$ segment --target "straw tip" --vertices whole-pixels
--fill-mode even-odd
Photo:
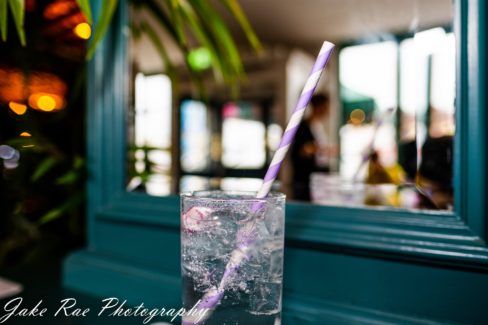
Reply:
[[[332,50],[335,46],[336,45],[328,41],[324,41],[321,49],[320,54],[330,51],[332,51]]]

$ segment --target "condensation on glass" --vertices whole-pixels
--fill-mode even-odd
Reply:
[[[265,14],[270,6],[284,6],[279,0],[260,2],[241,0],[242,6],[268,50],[259,58],[244,51],[243,60],[249,75],[238,98],[232,98],[227,91],[208,82],[208,99],[203,101],[188,85],[183,73],[177,86],[165,74],[164,67],[150,41],[144,37],[131,40],[131,98],[128,117],[128,147],[127,190],[146,192],[151,195],[167,195],[189,190],[213,189],[236,190],[256,190],[278,144],[288,117],[297,99],[321,42],[326,39],[337,44],[336,52],[316,92],[328,95],[328,114],[318,119],[308,116],[305,123],[310,129],[305,152],[312,152],[315,163],[322,159],[322,166],[312,163],[307,166],[288,157],[276,185],[292,198],[305,197],[315,204],[365,207],[384,206],[415,209],[453,210],[453,144],[455,131],[456,59],[456,43],[453,28],[453,7],[450,0],[384,2],[376,0],[312,1],[287,5],[273,21],[272,26],[266,23]],[[296,171],[309,173],[305,189],[294,185]],[[168,50],[175,62],[184,62],[171,45]]]

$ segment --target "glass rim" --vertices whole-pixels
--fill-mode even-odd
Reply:
[[[213,202],[270,202],[282,200],[286,200],[286,196],[283,192],[271,191],[265,198],[256,198],[258,191],[245,191],[211,190],[199,190],[195,191],[189,191],[180,193],[180,199],[201,200]],[[225,194],[228,197],[224,197]],[[236,197],[238,196],[244,196],[242,197]]]

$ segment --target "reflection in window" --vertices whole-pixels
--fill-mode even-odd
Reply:
[[[262,178],[250,178],[228,177],[221,178],[215,177],[211,177],[191,176],[187,175],[180,178],[180,191],[184,192],[202,190],[215,189],[219,189],[229,191],[258,191],[262,183]]]
[[[223,109],[222,142],[222,163],[224,167],[236,169],[253,169],[262,168],[265,164],[266,160],[265,125],[260,119],[260,109],[248,103],[235,103],[231,102],[224,105]]]
[[[426,191],[426,195],[434,198],[438,206],[444,207],[452,207],[452,147],[455,128],[454,111],[455,89],[455,43],[454,34],[445,32],[442,28],[436,28],[416,33],[414,37],[406,39],[400,45],[401,56],[400,83],[401,130],[402,164],[408,178]]]
[[[387,205],[433,209],[452,209],[452,147],[455,128],[455,41],[453,33],[446,33],[443,28],[433,28],[391,41],[345,47],[340,53],[339,59],[342,112],[342,126],[340,132],[340,174],[343,186],[343,193],[339,190],[333,195],[327,192],[326,188],[334,176],[315,175],[311,185],[315,190],[315,201],[328,204],[338,204],[342,196],[356,200],[354,204]]]
[[[209,122],[208,109],[204,103],[196,100],[184,100],[181,104],[181,167],[184,171],[193,172],[206,170],[209,168],[210,160],[210,127]]]
[[[278,124],[272,124],[268,125],[267,132],[267,144],[269,151],[269,156],[272,156],[279,146],[283,132],[283,128]]]
[[[129,136],[129,149],[131,163],[129,167],[129,180],[128,189],[133,190],[141,190],[153,195],[166,195],[170,194],[171,150],[171,83],[169,78],[164,74],[152,75],[145,75],[139,72],[135,79],[135,96],[133,116],[134,124],[133,132]]]
[[[185,175],[187,176],[182,176],[180,179],[180,191],[183,192],[196,191],[201,190],[205,190],[211,188],[210,181],[210,179],[206,177]]]
[[[422,143],[426,132],[423,122],[417,125],[416,116],[420,117],[425,116],[428,104],[428,61],[426,55],[420,55],[413,38],[408,38],[400,43],[400,107],[402,115],[400,139],[403,141],[409,141],[414,140],[418,135]]]
[[[203,189],[250,190],[258,190],[266,167],[266,160],[277,147],[281,138],[282,128],[276,124],[267,124],[267,101],[242,100],[238,102],[229,102],[217,100],[210,100],[206,103],[195,99],[184,99],[180,105],[180,162],[181,170],[179,186],[180,191]]]
[[[258,191],[262,183],[262,179],[258,178],[236,178],[226,177],[221,180],[220,189],[228,191]]]
[[[390,42],[384,42],[353,46],[348,47],[340,52],[340,81],[341,85],[358,93],[371,98],[375,101],[378,110],[383,111],[396,106],[397,90],[397,76],[396,72],[397,60],[397,43],[392,41]]]
[[[439,40],[439,45],[432,54],[432,61],[431,94],[430,103],[431,107],[429,132],[430,136],[436,138],[444,136],[453,136],[455,131],[455,123],[454,119],[455,105],[455,67],[456,63],[455,48],[455,38],[453,33],[449,33]]]
[[[352,46],[346,48],[340,52],[340,85],[346,90],[342,92],[345,111],[344,122],[349,122],[341,128],[340,175],[346,179],[364,179],[366,175],[366,166],[363,162],[363,156],[371,148],[378,152],[380,160],[384,165],[393,166],[396,162],[396,155],[395,130],[389,109],[396,107],[397,95],[397,44],[393,42],[381,42],[371,44]],[[383,121],[381,126],[372,123],[372,119],[378,121]],[[359,111],[364,118],[360,119],[356,118]]]
[[[452,136],[454,132],[455,65],[455,41],[453,32],[446,34],[442,28],[437,28],[417,33],[414,38],[408,38],[400,43],[400,87],[400,107],[402,111],[402,118],[401,141],[408,141],[417,138],[422,145],[427,137],[427,124],[429,124],[428,132],[431,137]]]

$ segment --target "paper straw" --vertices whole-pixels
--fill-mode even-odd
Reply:
[[[293,113],[289,121],[280,143],[278,149],[275,153],[265,176],[263,184],[257,195],[257,198],[263,198],[267,196],[273,183],[277,176],[282,163],[291,144],[304,115],[305,110],[308,105],[317,85],[322,72],[329,60],[333,50],[334,46],[331,42],[324,42],[315,63],[303,89]]]
[[[278,174],[279,170],[293,140],[304,115],[305,110],[309,103],[316,88],[321,75],[330,58],[335,44],[324,42],[307,80],[280,142],[278,149],[275,153],[264,178],[263,183],[257,195],[257,199],[265,198],[270,192],[272,185]],[[240,229],[237,235],[237,248],[231,253],[231,257],[227,265],[218,288],[213,289],[208,291],[200,301],[196,307],[198,309],[209,309],[204,319],[198,319],[191,316],[183,318],[182,325],[198,325],[203,323],[211,314],[222,298],[228,281],[231,277],[243,263],[249,259],[248,250],[254,241],[256,236],[256,230],[255,223],[257,218],[253,218],[253,221],[249,222]],[[262,208],[262,203],[260,201],[252,207],[255,212]]]

